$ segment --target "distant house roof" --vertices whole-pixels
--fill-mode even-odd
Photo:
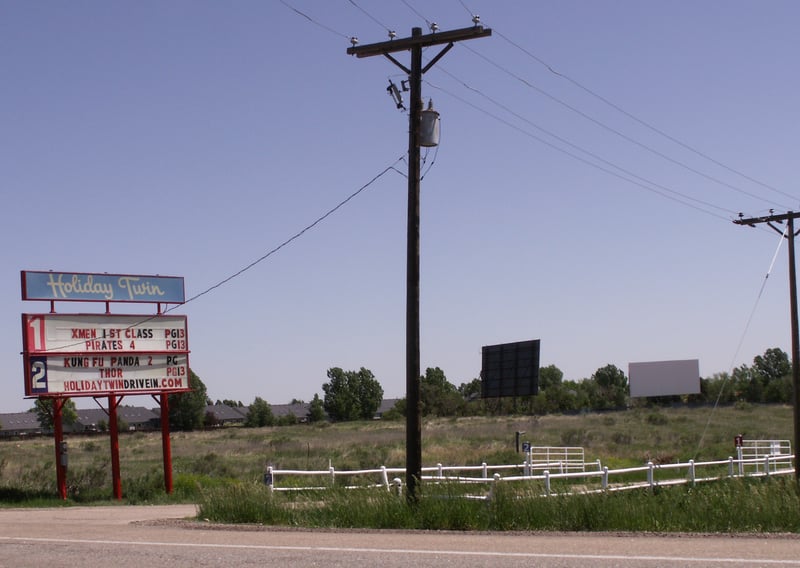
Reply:
[[[270,405],[274,416],[278,418],[291,415],[295,416],[297,419],[302,420],[306,419],[310,411],[310,403],[301,402],[299,403]]]
[[[38,420],[37,415],[33,412],[18,413],[0,414],[0,427],[1,425],[0,435],[10,436],[29,433],[41,433],[43,430]]]
[[[395,405],[400,399],[396,398],[391,399],[383,399],[379,407],[375,413],[375,418],[380,418],[386,412],[392,409]]]
[[[206,413],[210,412],[213,413],[217,420],[222,423],[236,423],[243,422],[246,416],[247,411],[247,407],[232,407],[224,404],[206,405]]]
[[[130,427],[137,429],[147,429],[157,427],[159,419],[159,414],[155,413],[151,410],[144,407],[117,406],[117,416],[119,420],[124,422]],[[74,431],[89,430],[93,430],[97,428],[98,424],[103,423],[108,424],[109,418],[106,410],[99,408],[94,409],[76,409],[77,417],[72,429]]]

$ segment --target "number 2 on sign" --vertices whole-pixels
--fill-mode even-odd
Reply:
[[[31,386],[32,392],[47,392],[47,369],[46,362],[43,358],[31,359]]]

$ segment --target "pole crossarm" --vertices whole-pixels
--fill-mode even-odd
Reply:
[[[420,48],[491,36],[492,30],[479,25],[472,27],[398,39],[360,46],[349,47],[346,53],[360,58],[406,51],[416,47]]]
[[[757,224],[775,222],[783,222],[789,219],[793,219],[800,218],[800,212],[794,212],[790,211],[784,214],[764,216],[760,217],[746,218],[742,217],[733,221],[735,224],[746,225],[753,227]]]
[[[784,214],[764,216],[760,217],[746,218],[742,217],[733,221],[736,224],[754,227],[758,224],[766,224],[772,229],[782,235],[785,231],[772,223],[782,223],[786,221],[790,221],[795,219],[800,218],[800,212],[794,212],[790,211]],[[800,229],[799,229],[793,233],[793,236],[800,234]],[[790,238],[788,234],[786,238]]]

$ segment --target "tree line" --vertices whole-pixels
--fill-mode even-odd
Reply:
[[[700,393],[680,396],[653,397],[631,400],[628,378],[621,369],[611,364],[597,369],[588,379],[566,381],[562,371],[554,364],[539,369],[539,394],[524,397],[491,399],[481,399],[481,380],[476,378],[457,386],[450,382],[440,367],[427,368],[420,380],[421,416],[451,417],[493,414],[545,414],[620,409],[635,405],[685,404],[790,403],[792,399],[792,369],[787,353],[779,348],[771,348],[753,359],[753,364],[737,367],[731,373],[721,372],[700,380]],[[317,422],[328,420],[337,422],[372,419],[382,404],[384,392],[380,382],[369,369],[349,370],[334,367],[327,370],[327,381],[322,384],[323,398],[316,392],[309,404],[307,416],[275,416],[268,401],[257,395],[245,412],[244,427],[259,427],[292,424],[300,421]],[[191,392],[169,395],[171,429],[190,430],[217,426],[220,420],[206,408],[213,404],[200,377],[190,370]],[[51,400],[38,398],[33,409],[44,427],[52,423]],[[390,410],[382,414],[381,419],[401,419],[405,416],[406,400],[401,398]],[[74,403],[69,400],[64,409],[65,424],[74,416]],[[245,409],[241,401],[224,400],[216,403]],[[295,398],[292,403],[303,403]]]
[[[524,397],[493,399],[481,399],[481,379],[475,378],[457,386],[449,381],[441,367],[429,367],[420,378],[421,415],[425,417],[451,417],[493,414],[542,414],[622,409],[633,405],[767,403],[790,403],[792,399],[791,364],[787,353],[779,348],[771,348],[754,358],[752,365],[742,365],[731,372],[721,372],[700,380],[700,392],[696,394],[630,399],[628,376],[612,363],[599,368],[588,378],[580,380],[566,380],[562,371],[554,364],[539,369],[539,394]],[[378,380],[370,370],[363,367],[356,371],[334,367],[327,370],[328,381],[322,384],[323,398],[314,393],[307,416],[274,417],[269,402],[258,396],[248,408],[244,425],[250,427],[270,426],[294,423],[301,420],[310,422],[368,420],[373,418],[381,405],[384,391]],[[202,411],[210,403],[199,378],[192,372],[190,377],[198,382],[194,392],[175,396],[176,400],[170,402],[172,408],[179,407],[193,397],[197,399],[192,422],[175,422],[172,426],[186,429],[207,426],[209,419]],[[405,416],[406,400],[401,398],[389,411],[382,414],[381,419],[400,419]],[[243,407],[242,402],[226,401],[222,404]]]

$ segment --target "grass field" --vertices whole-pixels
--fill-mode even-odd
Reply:
[[[423,465],[511,464],[523,461],[515,451],[515,431],[526,431],[522,438],[538,446],[584,446],[587,461],[599,460],[612,468],[641,465],[651,460],[657,463],[723,459],[736,454],[732,439],[739,433],[750,439],[792,439],[792,410],[789,406],[747,405],[738,407],[702,408],[639,408],[625,411],[568,415],[481,417],[426,420],[423,425]],[[373,421],[332,424],[290,426],[254,429],[228,428],[171,434],[174,474],[198,475],[210,478],[245,481],[259,481],[267,464],[283,469],[350,469],[405,466],[405,423],[401,421]],[[0,440],[0,486],[55,492],[54,448],[52,438]],[[110,488],[110,453],[108,437],[103,435],[69,435],[69,484],[85,490]],[[163,476],[160,432],[132,432],[120,436],[120,453],[123,490],[132,481],[156,474]]]
[[[323,491],[272,493],[261,481],[267,464],[279,469],[325,470],[332,464],[338,471],[405,466],[405,422],[371,421],[252,429],[237,427],[171,434],[174,492],[165,494],[161,432],[127,432],[119,437],[123,503],[198,502],[199,518],[225,523],[248,523],[314,527],[348,527],[477,530],[591,530],[733,532],[800,532],[800,495],[793,476],[726,480],[710,483],[587,495],[568,495],[557,489],[552,497],[542,497],[541,483],[499,483],[490,501],[464,499],[465,486],[422,484],[420,499],[412,506],[389,490],[346,491],[339,486]],[[792,439],[793,413],[788,406],[743,405],[721,408],[637,408],[624,411],[567,415],[488,417],[425,420],[422,433],[423,466],[521,463],[523,457],[515,451],[515,432],[526,431],[521,439],[537,446],[583,446],[587,462],[598,460],[612,470],[646,464],[720,460],[735,454],[734,436],[741,433],[748,439]],[[112,502],[110,445],[108,435],[69,435],[68,501],[56,499],[55,451],[52,438],[8,439],[0,440],[0,506],[60,506]]]

